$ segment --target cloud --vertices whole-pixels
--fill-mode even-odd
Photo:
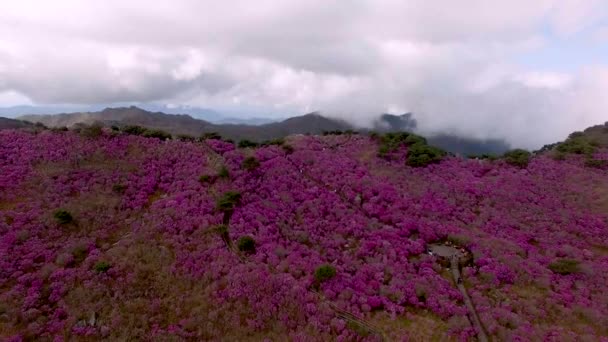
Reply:
[[[219,108],[264,109],[271,113],[299,113],[316,110],[365,125],[378,113],[391,110],[413,111],[425,131],[447,130],[469,136],[506,138],[517,146],[534,147],[560,139],[573,130],[604,121],[608,107],[602,93],[608,81],[606,66],[589,64],[583,69],[540,70],[518,63],[518,56],[542,51],[548,40],[566,40],[588,35],[591,40],[597,40],[606,25],[608,6],[602,0],[576,0],[502,1],[466,0],[448,5],[444,2],[381,0],[358,0],[347,3],[335,0],[285,1],[229,1],[161,0],[152,2],[110,0],[97,3],[68,0],[45,2],[29,0],[8,0],[0,3],[0,92],[7,98],[40,103],[90,103],[157,102]]]

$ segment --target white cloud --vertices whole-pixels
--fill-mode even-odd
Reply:
[[[5,0],[0,3],[0,93],[20,94],[22,100],[43,103],[100,103],[150,101],[221,108],[230,107],[257,108],[294,113],[317,110],[364,124],[379,112],[400,109],[413,111],[424,130],[447,130],[479,137],[504,137],[520,146],[533,147],[562,138],[570,131],[605,120],[608,105],[602,94],[608,78],[601,64],[580,71],[538,70],[517,64],[516,56],[544,47],[547,33],[561,37],[581,36],[600,26],[607,17],[608,4],[601,0],[522,0],[500,1],[470,0],[446,2],[382,0],[330,1],[214,1],[176,0],[142,1],[109,0],[96,3],[72,0],[45,2],[30,0]],[[5,95],[14,101],[21,98]]]

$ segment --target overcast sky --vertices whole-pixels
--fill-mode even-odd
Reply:
[[[451,1],[363,0],[249,1],[155,0],[53,1],[0,0],[0,106],[23,104],[87,104],[131,102],[150,102],[243,111],[265,111],[271,114],[299,114],[315,110],[363,123],[380,112],[413,112],[425,132],[446,130],[471,136],[505,138],[517,146],[535,147],[564,138],[569,132],[608,120],[608,0],[467,0]]]

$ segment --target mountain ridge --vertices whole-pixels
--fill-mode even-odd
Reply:
[[[357,127],[344,120],[327,117],[318,112],[314,112],[285,119],[285,120],[257,125],[229,123],[225,124],[219,124],[192,117],[187,114],[169,114],[162,112],[153,112],[134,106],[128,107],[106,108],[98,112],[68,113],[49,115],[32,115],[20,116],[19,119],[34,122],[40,122],[49,127],[71,127],[78,124],[89,124],[98,123],[108,126],[115,126],[137,125],[152,129],[164,130],[173,135],[184,135],[199,136],[206,133],[217,133],[226,138],[236,140],[244,140],[261,141],[281,138],[294,134],[308,134],[317,135],[327,132],[353,130],[386,132],[395,131],[416,131],[417,123],[411,112],[399,115],[383,113],[374,121],[371,129]],[[503,141],[494,139],[483,140],[473,139],[447,134],[438,134],[428,137],[429,143],[453,153],[466,155],[487,153],[500,154],[509,149],[509,145]]]

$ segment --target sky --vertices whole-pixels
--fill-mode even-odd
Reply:
[[[411,0],[292,1],[122,0],[88,1],[62,0],[46,1],[0,0],[0,106],[22,105],[151,103],[209,108],[233,113],[280,116],[319,111],[328,116],[344,118],[362,126],[370,123],[377,114],[413,112],[423,133],[448,132],[476,138],[504,138],[516,147],[534,148],[563,139],[571,132],[608,121],[608,2],[604,0],[465,0],[453,1]]]

